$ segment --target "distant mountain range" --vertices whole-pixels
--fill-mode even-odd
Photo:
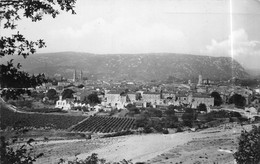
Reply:
[[[122,79],[131,80],[163,80],[172,77],[180,79],[188,79],[197,78],[199,74],[202,74],[203,78],[215,79],[219,80],[220,79],[224,80],[229,79],[233,76],[240,78],[247,78],[249,75],[239,63],[227,57],[215,57],[192,55],[183,54],[165,53],[135,54],[96,54],[73,52],[60,52],[58,53],[49,53],[35,54],[30,56],[26,59],[16,58],[14,62],[20,62],[25,70],[31,73],[45,73],[49,76],[53,76],[59,74],[68,78],[72,78],[75,68],[78,72],[82,69],[84,77],[88,77],[90,79],[113,80],[124,80]]]

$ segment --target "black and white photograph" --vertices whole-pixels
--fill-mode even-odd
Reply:
[[[0,0],[0,142],[0,164],[260,164],[260,0]]]

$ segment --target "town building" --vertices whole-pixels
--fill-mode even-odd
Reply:
[[[200,104],[204,104],[207,106],[205,107],[210,107],[214,106],[214,98],[209,95],[203,94],[194,94],[192,95],[191,106],[193,108],[197,108]]]
[[[113,108],[120,109],[124,109],[127,104],[126,95],[121,95],[121,92],[117,91],[109,91],[109,92],[105,94],[106,106],[111,106]]]
[[[62,96],[59,96],[59,100],[57,101],[56,102],[55,108],[59,108],[66,111],[70,110],[72,106],[70,102],[66,100],[62,100]]]

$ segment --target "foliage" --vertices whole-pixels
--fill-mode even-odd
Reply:
[[[146,112],[142,113],[140,115],[136,120],[136,126],[139,127],[144,127],[149,123],[150,117],[148,113]]]
[[[150,127],[150,125],[146,125],[143,129],[143,133],[148,133],[146,134],[151,133],[153,132],[151,125]]]
[[[216,119],[225,118],[230,118],[232,121],[232,117],[237,117],[235,118],[241,119],[242,117],[240,113],[236,112],[232,112],[223,110],[218,110],[220,111],[212,111],[204,115],[206,122],[210,122]]]
[[[215,91],[211,93],[211,97],[215,98],[214,99],[214,106],[220,106],[222,103],[222,99],[219,93]]]
[[[163,129],[162,133],[165,134],[169,134],[169,131],[167,129]]]
[[[188,108],[184,111],[186,112],[182,115],[182,117],[184,125],[191,127],[192,127],[194,122],[197,118],[197,114],[195,110],[190,108]]]
[[[126,105],[126,107],[127,109],[135,107],[137,107],[133,104],[130,103]]]
[[[238,151],[234,153],[234,157],[236,160],[238,164],[256,164],[260,163],[260,126],[253,125],[252,128],[252,130],[248,132],[249,131],[244,130],[240,136],[239,139],[239,144]]]
[[[0,163],[3,164],[31,164],[35,162],[36,160],[42,156],[43,156],[43,153],[37,154],[34,152],[32,147],[30,143],[34,141],[33,139],[29,139],[26,143],[21,146],[16,148],[12,146],[17,140],[17,138],[16,137],[12,138],[12,139],[11,143],[6,140],[5,137],[1,136],[0,147],[1,159],[0,157],[1,162]],[[30,147],[30,149],[27,148]]]
[[[242,95],[238,94],[234,94],[234,95],[230,97],[229,102],[229,104],[234,104],[239,107],[244,107],[246,104],[246,100]]]
[[[134,107],[129,107],[127,108],[129,112],[129,114],[139,114],[140,112],[140,111],[137,107],[133,106]]]
[[[74,91],[70,89],[65,89],[62,93],[62,98],[64,99],[69,98],[73,98],[73,95]]]
[[[108,162],[106,162],[106,160],[102,158],[98,158],[97,154],[95,153],[92,154],[85,159],[80,160],[76,155],[76,158],[72,161],[65,161],[64,159],[60,159],[60,162],[59,160],[58,164],[62,164],[66,163],[71,164],[112,164],[112,163]],[[122,161],[118,162],[113,162],[113,163],[114,164],[133,164],[130,159],[129,161],[128,159],[128,161],[124,159]]]
[[[50,99],[48,100],[56,100],[58,98],[57,93],[55,89],[49,89],[47,93],[46,92],[46,96]]]
[[[42,84],[42,83],[46,82],[45,75],[43,74],[35,75],[37,76],[33,75],[32,76],[27,73],[23,71],[19,71],[20,65],[16,66],[19,68],[16,68],[12,62],[14,61],[12,60],[5,64],[7,65],[1,64],[0,67],[1,72],[0,81],[1,87],[6,88],[12,88],[12,92],[17,91],[16,94],[17,95],[19,96],[21,91],[19,90],[24,90],[24,88],[34,88],[38,85]],[[0,47],[2,43],[0,38]]]
[[[183,132],[183,129],[179,126],[178,125],[176,132]]]
[[[158,109],[154,108],[148,108],[147,110],[150,116],[153,117],[162,117],[162,111]]]
[[[88,94],[87,100],[88,98],[89,103],[94,104],[99,104],[100,102],[99,98],[98,97],[97,93],[93,93],[89,95]]]
[[[197,109],[200,111],[207,112],[207,108],[205,104],[204,103],[200,103]]]
[[[19,107],[24,108],[22,107],[31,108],[32,106],[32,100],[17,100],[13,101],[9,101],[7,102],[17,107]]]
[[[163,123],[165,127],[169,128],[173,128],[175,127],[177,122],[178,122],[178,118],[175,114],[174,108],[173,106],[169,106],[168,109],[163,113],[166,115],[165,119],[162,120]]]
[[[16,100],[22,95],[27,93],[29,96],[30,92],[29,90],[21,89],[4,89],[1,94],[1,98],[2,96],[5,100],[6,101],[11,99]]]
[[[59,14],[59,10],[63,10],[70,11],[75,14],[74,8],[75,0],[60,0],[56,1],[46,0],[48,1],[40,0],[36,0],[32,1],[22,0],[18,1],[2,0],[0,3],[1,8],[0,19],[4,29],[16,30],[17,25],[17,21],[21,19],[21,15],[26,18],[30,19],[34,22],[42,20],[44,15],[50,15],[54,18]],[[21,64],[19,63],[15,66],[12,59],[5,64],[1,64],[0,67],[1,72],[0,81],[1,87],[8,88],[12,88],[13,98],[16,98],[17,94],[19,97],[19,91],[16,92],[17,89],[22,89],[36,86],[46,82],[44,74],[34,75],[30,76],[27,72],[21,71],[20,72]],[[36,53],[36,48],[41,48],[45,47],[45,43],[41,38],[37,41],[28,41],[19,31],[16,33],[14,33],[10,36],[1,36],[0,41],[0,59],[1,57],[14,55],[23,56],[25,59],[28,55]]]
[[[171,107],[170,107],[164,112],[167,117],[175,116],[175,112],[173,108]]]
[[[133,134],[133,132],[129,130],[126,131],[118,132],[110,134],[107,134],[102,137],[103,138],[114,137],[128,135]]]
[[[45,94],[46,93],[40,92],[32,91],[31,96],[32,97],[37,100],[42,100],[44,98]]]

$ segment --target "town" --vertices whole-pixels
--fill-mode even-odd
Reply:
[[[203,75],[198,75],[197,81],[192,82],[189,79],[186,83],[178,82],[160,82],[156,81],[146,82],[140,82],[125,80],[114,82],[109,82],[98,80],[89,80],[83,79],[83,72],[81,71],[74,70],[72,79],[65,79],[59,76],[55,78],[49,79],[49,81],[35,88],[30,88],[28,93],[24,94],[18,99],[29,102],[32,113],[34,110],[40,112],[55,110],[59,109],[64,112],[73,113],[82,113],[82,115],[104,115],[111,116],[111,112],[125,111],[123,116],[133,116],[129,111],[129,107],[142,109],[147,108],[152,108],[164,111],[170,106],[175,106],[175,112],[183,113],[185,108],[196,109],[196,112],[201,113],[208,113],[212,111],[217,111],[221,110],[234,111],[239,113],[243,116],[252,120],[259,117],[260,109],[260,89],[259,85],[253,88],[234,84],[234,79],[230,79],[229,81],[218,82],[208,79],[203,79]],[[8,100],[8,94],[2,89],[3,99]],[[26,112],[26,102],[24,108]]]

